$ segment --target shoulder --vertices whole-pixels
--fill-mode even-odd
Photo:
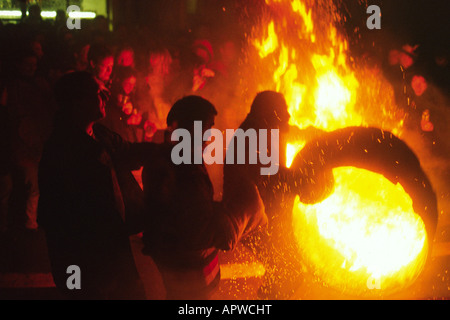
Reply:
[[[98,122],[94,124],[93,128],[94,134],[96,138],[108,151],[113,152],[119,148],[124,141],[121,136],[117,133],[111,130],[104,125]]]
[[[171,160],[171,149],[169,145],[163,144],[154,144],[157,151],[153,153],[152,157],[147,158],[144,164],[143,174],[165,174],[169,172],[174,172],[175,170],[174,166],[175,166]]]

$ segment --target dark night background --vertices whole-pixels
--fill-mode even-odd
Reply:
[[[419,45],[414,54],[415,63],[408,71],[409,75],[420,74],[426,78],[429,85],[435,87],[450,101],[450,1],[446,0],[334,0],[344,21],[338,28],[345,32],[349,40],[351,53],[354,57],[367,56],[380,64],[387,79],[401,92],[402,88],[397,80],[402,76],[387,63],[389,52],[394,49],[401,50],[404,45]],[[249,33],[252,25],[260,15],[265,0],[108,0],[109,24],[117,35],[132,45],[143,45],[157,47],[174,41],[178,44],[186,43],[186,50],[190,50],[190,42],[207,35],[214,41],[220,42],[228,38],[244,42],[246,33]],[[0,299],[59,299],[53,288],[10,289],[4,290],[1,274],[32,273],[49,274],[48,262],[45,258],[46,250],[42,234],[21,234],[5,241],[0,237]],[[369,16],[366,12],[366,5],[379,5],[382,14],[380,30],[367,30],[366,21]],[[439,157],[445,161],[445,166],[449,167],[448,150],[443,148]],[[445,204],[449,202],[448,182],[443,181],[445,197]],[[448,244],[450,236],[447,230],[443,238]],[[2,38],[1,51],[9,46]],[[446,128],[448,123],[437,121],[438,126]],[[126,27],[128,33],[120,34],[122,27]],[[436,138],[445,141],[449,138],[444,135]],[[5,31],[8,27],[4,21],[1,26]],[[450,104],[443,107],[449,113]],[[83,21],[82,26],[87,26],[90,22]],[[395,98],[403,99],[399,93]],[[449,262],[447,254],[445,264]],[[40,279],[45,283],[46,279]]]
[[[342,27],[346,30],[354,55],[364,51],[371,51],[375,54],[386,56],[390,49],[399,48],[406,44],[414,45],[420,44],[416,52],[418,56],[417,66],[440,86],[447,90],[450,86],[448,61],[450,53],[450,2],[445,0],[334,0],[342,15],[346,18]],[[244,1],[230,0],[198,0],[195,10],[191,13],[187,2],[172,0],[163,1],[113,1],[114,15],[114,25],[124,24],[147,25],[151,34],[166,34],[170,36],[183,33],[187,29],[195,30],[198,26],[203,25],[220,37],[222,31],[242,36],[242,32],[248,32],[248,26],[259,17],[262,0],[248,0]],[[382,30],[367,30],[366,21],[369,15],[365,13],[366,5],[379,5],[382,15]],[[445,58],[448,63],[443,67],[437,67],[435,61],[437,57]],[[353,31],[358,27],[358,33]]]

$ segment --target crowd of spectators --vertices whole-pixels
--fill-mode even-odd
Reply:
[[[133,142],[150,141],[156,137],[155,133],[165,128],[165,120],[171,105],[178,99],[189,94],[207,94],[209,84],[213,82],[228,81],[237,56],[238,46],[232,38],[223,38],[219,44],[192,29],[176,35],[160,35],[146,27],[130,25],[118,25],[111,31],[106,18],[98,15],[94,20],[82,20],[81,29],[70,30],[66,24],[66,17],[60,14],[53,20],[42,20],[39,7],[29,7],[29,16],[18,23],[0,23],[0,40],[2,47],[0,58],[0,117],[1,139],[0,180],[0,230],[4,233],[11,224],[30,230],[37,230],[36,215],[39,192],[37,181],[37,171],[44,143],[52,131],[54,115],[57,110],[53,91],[55,83],[65,74],[76,71],[86,71],[91,72],[101,86],[103,94],[108,97],[106,115],[103,124],[121,135],[123,139]],[[11,199],[16,193],[21,202],[13,220],[11,213]]]

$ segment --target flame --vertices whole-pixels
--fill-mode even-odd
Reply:
[[[327,6],[314,5],[312,1],[290,0],[266,0],[266,4],[274,13],[272,18],[253,28],[251,43],[256,51],[252,61],[257,75],[257,91],[271,89],[283,93],[289,106],[290,124],[304,130],[311,126],[324,131],[330,131],[349,126],[375,126],[401,136],[404,114],[396,108],[392,89],[377,69],[358,64],[348,53],[348,44],[331,22],[338,19],[330,14],[331,1],[325,1]],[[368,279],[380,281],[384,290],[398,289],[411,283],[422,270],[427,253],[425,228],[422,221],[412,208],[411,200],[401,186],[395,186],[382,176],[356,168],[345,168],[333,170],[336,182],[336,188],[332,196],[315,205],[305,205],[296,200],[293,212],[294,228],[302,253],[315,269],[315,273],[327,284],[345,290],[352,289],[356,293],[368,292]],[[294,157],[305,144],[304,138],[288,142],[286,150],[287,167],[291,166]]]
[[[317,78],[318,86],[315,93],[316,119],[313,126],[326,130],[334,130],[346,126],[363,124],[362,117],[354,112],[355,99],[356,91],[358,87],[358,83],[353,73],[350,73],[340,76],[337,71],[333,66],[334,57],[334,53],[332,50],[329,56],[313,55],[312,62],[317,72]]]
[[[286,150],[286,156],[287,160],[286,167],[291,167],[293,161],[296,154],[304,147],[305,143],[304,141],[296,141],[298,142],[291,143],[287,143]]]
[[[268,34],[267,38],[262,41],[255,41],[254,44],[258,49],[259,54],[262,59],[271,53],[277,48],[278,44],[277,36],[276,35],[274,29],[274,23],[273,21],[269,24],[268,29]]]
[[[311,34],[312,38],[311,39],[313,43],[315,38],[312,33],[313,29],[313,23],[311,13],[311,9],[307,10],[307,9],[304,3],[303,3],[299,0],[295,0],[291,2],[293,12],[297,12],[302,18],[304,22],[306,30],[306,33]]]
[[[412,200],[399,184],[395,186],[381,175],[361,169],[346,167],[333,170],[337,188],[330,197],[315,205],[304,205],[297,199],[295,204],[294,225],[295,233],[301,247],[314,248],[314,252],[306,248],[304,255],[310,260],[321,277],[330,285],[359,293],[371,290],[367,283],[372,281],[380,283],[381,289],[387,291],[399,288],[417,277],[417,270],[422,268],[427,256],[427,241],[424,223],[414,211],[412,205]]]

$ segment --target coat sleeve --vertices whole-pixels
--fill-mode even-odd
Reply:
[[[146,201],[148,207],[146,224],[150,229],[149,237],[153,238],[152,242],[166,248],[182,248],[189,251],[202,250],[213,247],[223,250],[233,249],[240,239],[257,228],[260,224],[265,224],[267,220],[261,200],[255,186],[249,186],[252,205],[250,210],[245,211],[239,205],[234,207],[226,206],[223,201],[217,202],[213,200],[212,187],[209,182],[209,178],[202,171],[174,167],[165,161],[161,163],[155,162],[151,166],[146,165],[143,176]]]
[[[241,170],[244,170],[240,167],[236,166],[232,170],[227,172],[227,186],[224,192],[224,197],[222,201],[216,204],[216,210],[223,221],[222,224],[227,226],[222,238],[217,239],[221,245],[220,249],[226,250],[234,248],[238,241],[253,232],[267,224],[268,220],[262,200],[257,187]]]
[[[132,143],[122,139],[120,135],[112,131],[100,124],[95,124],[94,129],[96,137],[99,141],[106,149],[112,157],[115,164],[126,170],[137,170],[145,164],[148,160],[156,155],[161,150],[162,146],[158,144],[148,142]]]

